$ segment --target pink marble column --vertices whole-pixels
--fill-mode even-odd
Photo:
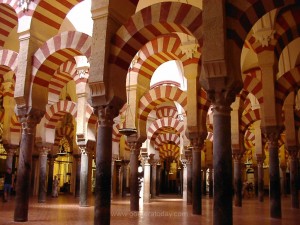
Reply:
[[[46,147],[41,147],[39,150],[39,159],[40,163],[39,176],[39,183],[38,202],[41,203],[45,203],[46,201],[47,190],[46,183],[46,178],[47,160],[47,156],[50,149]]]
[[[263,164],[265,157],[264,155],[260,154],[258,155],[256,155],[257,161],[257,170],[258,176],[257,174],[258,191],[258,200],[261,202],[265,201],[264,200],[264,171]]]
[[[21,110],[17,112],[19,119],[22,126],[20,148],[19,161],[17,173],[16,192],[15,202],[14,219],[15,222],[23,222],[28,221],[28,209],[29,205],[30,185],[31,178],[32,160],[32,152],[34,147],[36,126],[42,116],[41,112],[37,112],[29,114],[25,113]]]
[[[87,207],[88,205],[87,201],[88,191],[88,154],[86,146],[80,146],[81,155],[80,172],[80,182],[79,201],[79,206],[82,207]]]
[[[49,154],[48,157],[48,167],[49,165],[48,174],[48,180],[47,195],[50,196],[51,196],[52,192],[53,180],[54,164],[55,158],[58,156],[51,154]]]

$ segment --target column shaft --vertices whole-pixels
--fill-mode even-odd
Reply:
[[[192,154],[193,154],[192,159],[193,160],[192,167],[193,171],[192,172],[193,179],[192,177],[192,192],[193,198],[192,202],[193,206],[193,214],[200,215],[202,214],[202,196],[201,183],[202,179],[201,168],[201,150],[197,149],[193,149]]]
[[[187,202],[187,168],[186,164],[184,165],[183,166],[183,183],[182,188],[183,186],[182,190],[183,200],[185,202]]]
[[[242,185],[241,169],[241,165],[240,156],[234,156],[234,202],[235,206],[240,207],[242,206]]]
[[[276,139],[276,142],[272,140],[272,145],[270,142],[269,145],[269,157],[270,163],[269,167],[270,179],[270,214],[272,218],[281,218],[281,201],[280,180],[279,164],[278,153],[278,139]]]
[[[111,195],[111,180],[112,148],[112,121],[110,113],[110,109],[108,108],[101,108],[98,113],[99,115],[99,123],[97,135],[96,156],[96,175],[95,196],[94,219],[94,225],[110,225]]]
[[[138,154],[136,149],[132,150],[131,149],[130,162],[130,210],[133,211],[139,211],[139,192],[138,173]]]
[[[151,198],[155,198],[156,194],[156,190],[157,176],[156,178],[157,174],[157,167],[155,162],[152,166],[152,178],[151,193]]]
[[[209,167],[209,179],[208,177],[209,183],[209,197],[212,198],[213,196],[213,184],[214,186],[213,181],[213,171],[212,167]]]
[[[36,123],[32,124],[27,121],[22,123],[21,139],[20,146],[19,161],[17,173],[16,194],[15,202],[14,221],[17,222],[23,222],[28,221],[28,208],[29,204],[30,186],[31,179],[32,159],[32,153],[34,146],[35,135],[35,131]]]
[[[51,155],[49,155],[49,162],[48,177],[48,182],[47,195],[51,195],[52,193],[53,177],[54,168],[54,164],[55,156]]]
[[[257,163],[258,176],[257,180],[258,178],[257,184],[258,182],[258,198],[260,202],[263,202],[264,200],[264,173],[263,164],[263,160],[258,160]]]
[[[156,189],[156,196],[159,196],[160,194],[161,180],[161,166],[159,163],[157,166],[157,171],[156,178],[157,176]]]
[[[291,196],[292,208],[299,208],[299,197],[298,188],[299,184],[297,184],[297,159],[298,161],[296,153],[295,155],[293,155],[291,153],[290,166],[290,180]]]
[[[75,197],[80,197],[80,179],[81,163],[81,154],[76,155],[74,156],[76,160],[76,172],[75,177],[76,175],[75,180]]]
[[[144,166],[144,190],[143,197],[144,195],[143,201],[144,199],[144,203],[149,203],[150,201],[150,165],[147,159]]]
[[[232,175],[231,132],[230,134],[231,125],[230,110],[225,108],[225,110],[220,107],[222,109],[214,109],[213,118],[214,135],[213,144],[213,157],[214,179],[214,195],[213,218],[213,225],[232,225],[232,187]]]
[[[192,182],[192,163],[188,162],[187,165],[187,205],[191,205],[192,203],[192,185],[193,187]]]
[[[39,203],[43,203],[46,202],[47,187],[46,186],[46,178],[47,160],[47,152],[41,152],[39,156],[40,158],[39,162],[40,160],[39,178],[39,186],[38,201]]]
[[[88,206],[87,200],[88,190],[88,155],[84,147],[82,147],[81,150],[81,154],[80,173],[80,194],[79,203],[80,207],[84,207]]]

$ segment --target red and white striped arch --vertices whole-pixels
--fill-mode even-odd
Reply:
[[[170,142],[174,143],[174,144],[179,146],[180,144],[180,136],[176,134],[168,133],[162,133],[157,135],[154,143],[155,144],[155,148],[156,148],[166,143],[170,143]]]
[[[9,50],[4,49],[0,50],[0,74],[1,76],[8,72],[10,70],[16,73],[17,67],[17,61],[18,53],[14,51],[10,50]]]
[[[247,113],[242,116],[241,120],[240,129],[242,133],[245,133],[247,129],[250,125],[256,121],[257,121],[261,119],[260,110],[258,109],[254,109],[256,110],[251,110],[247,112]]]
[[[176,107],[172,106],[165,106],[161,107],[158,107],[156,110],[156,114],[157,118],[161,119],[161,118],[165,117],[169,117],[176,118],[178,117],[178,112]]]
[[[75,119],[77,115],[77,104],[73,102],[65,100],[64,100],[50,106],[47,110],[45,116],[45,126],[46,128],[55,129],[56,126],[58,121],[67,113],[70,113]]]
[[[227,5],[226,19],[228,23],[227,33],[227,37],[232,40],[238,45],[241,50],[244,44],[244,41],[255,23],[264,15],[274,9],[294,4],[298,1],[297,0],[283,1],[271,1],[267,0],[251,1],[240,1],[230,0],[226,3]]]
[[[158,149],[160,158],[163,159],[170,157],[174,158],[175,159],[179,159],[180,155],[180,147],[174,144],[165,144],[163,145]]]
[[[18,18],[15,9],[17,1],[15,0],[0,0],[0,16],[1,14],[0,23],[0,48],[5,46],[5,43],[12,30],[16,27],[18,23]]]
[[[187,96],[186,92],[182,91],[182,90],[176,87],[165,85],[161,85],[163,86],[160,86],[150,90],[140,99],[139,104],[139,119],[142,121],[146,121],[149,113],[157,106],[164,102],[175,101],[179,103],[183,108],[186,112],[187,100]]]
[[[55,146],[59,146],[60,142],[60,141],[64,136],[69,142],[72,141],[74,137],[74,128],[73,128],[69,126],[63,126],[65,127],[61,127],[57,129],[56,130],[54,144]],[[71,144],[73,142],[69,143]]]
[[[289,93],[293,91],[297,91],[299,89],[300,85],[300,66],[299,66],[292,69],[284,74],[277,80],[275,84],[275,88],[276,92],[275,93],[276,104],[277,104],[282,107],[285,100]]]
[[[181,42],[180,38],[175,34],[168,34],[170,35],[165,35],[151,41],[142,47],[139,53],[139,57],[137,61],[133,66],[132,71],[138,73],[138,83],[149,85],[152,76],[154,72],[159,66],[165,62],[172,60],[179,60],[183,62],[187,61],[187,56],[181,52],[180,48]],[[196,61],[200,60],[198,58]]]
[[[202,12],[200,9],[188,4],[176,2],[163,2],[161,3],[155,4],[145,8],[135,14],[128,20],[126,24],[119,29],[113,39],[111,53],[111,62],[121,68],[126,72],[134,55],[141,49],[143,45],[161,35],[177,32],[193,35],[202,44]]]
[[[259,68],[255,68],[255,69],[247,71],[247,72],[243,74],[243,83],[244,81],[243,89],[250,93],[252,93],[257,99],[260,104],[264,103],[263,102],[262,84],[261,81],[261,71]]]
[[[178,134],[182,133],[184,130],[184,123],[176,119],[169,117],[163,117],[165,118],[158,119],[151,124],[148,129],[148,139],[155,140],[158,134],[156,134],[157,130],[163,130],[167,128],[171,129],[170,128]]]
[[[244,138],[245,143],[244,144],[247,149],[251,148],[255,146],[255,134],[248,129],[247,129],[245,133]]]
[[[116,124],[113,124],[112,140],[114,142],[119,142],[122,135],[119,133],[119,129],[121,128],[120,123]]]
[[[36,85],[43,88],[48,88],[51,79],[55,73],[60,67],[63,63],[74,59],[74,56],[79,55],[84,55],[89,58],[91,51],[90,44],[91,46],[91,37],[83,33],[78,32],[74,31],[67,31],[69,32],[64,32],[54,37],[49,40],[42,46],[37,50],[33,57],[32,86],[34,87]],[[32,91],[32,96],[35,91],[40,91],[40,89],[36,90],[33,88]]]

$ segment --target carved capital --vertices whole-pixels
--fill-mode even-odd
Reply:
[[[258,166],[262,166],[266,157],[265,156],[264,154],[256,154],[256,158],[257,164]]]
[[[194,55],[199,54],[198,50],[199,44],[195,43],[196,42],[192,42],[190,43],[182,44],[180,47],[181,52],[187,56],[187,58],[191,59],[192,57],[193,59]]]
[[[258,41],[261,45],[263,47],[268,47],[271,41],[272,40],[274,39],[274,35],[276,32],[275,30],[268,28],[266,29],[261,29],[255,32],[253,35],[255,37],[256,41]]]
[[[262,131],[264,135],[268,142],[270,148],[273,148],[278,147],[278,141],[280,137],[281,132],[281,128],[277,126],[269,126],[267,127],[262,127]]]
[[[224,90],[220,91],[210,90],[206,93],[208,94],[208,98],[212,101],[214,114],[215,113],[218,113],[226,115],[230,115],[231,110],[231,104],[235,101],[236,93],[234,90]]]
[[[113,110],[111,106],[100,106],[96,108],[96,109],[98,116],[98,120],[99,126],[106,127],[112,127],[113,123]]]
[[[232,158],[233,158],[235,162],[240,162],[243,156],[243,153],[239,151],[233,151],[232,154]]]
[[[181,159],[181,161],[183,168],[187,168],[188,160],[186,159]]]
[[[51,150],[50,148],[46,146],[41,146],[43,147],[39,148],[39,155],[41,156],[45,156],[46,157]]]
[[[88,150],[86,146],[79,146],[79,149],[82,155],[87,155],[88,154]]]
[[[297,160],[298,155],[299,151],[297,146],[288,146],[287,149],[288,152],[291,160]]]
[[[35,130],[36,126],[40,121],[45,112],[38,110],[31,109],[33,108],[21,107],[23,108],[18,108],[16,109],[16,113],[18,117],[22,127],[22,132],[26,134],[35,134]]]

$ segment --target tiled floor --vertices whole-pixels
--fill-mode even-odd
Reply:
[[[151,201],[151,203],[143,206],[139,212],[129,212],[129,199],[113,199],[111,210],[111,225],[116,225],[120,224],[125,225],[142,225],[154,224],[175,225],[179,224],[188,225],[212,225],[212,199],[207,198],[203,198],[203,207],[202,216],[197,216],[193,215],[191,206],[187,206],[182,200],[172,196],[164,196]],[[93,225],[93,217],[94,213],[93,202],[93,197],[89,199],[91,206],[83,208],[78,206],[78,200],[72,196],[64,196],[62,195],[57,198],[48,198],[47,203],[43,204],[37,203],[37,198],[30,198],[29,217],[29,221],[24,223],[19,223],[13,222],[14,201],[13,197],[9,202],[4,203],[0,202],[0,225],[22,224],[31,225]],[[282,219],[271,219],[269,216],[269,200],[266,198],[264,203],[260,203],[255,199],[244,199],[242,208],[236,207],[233,208],[234,216],[233,220],[235,225],[300,225],[300,209],[292,209],[290,206],[290,198],[285,196],[282,200]]]

